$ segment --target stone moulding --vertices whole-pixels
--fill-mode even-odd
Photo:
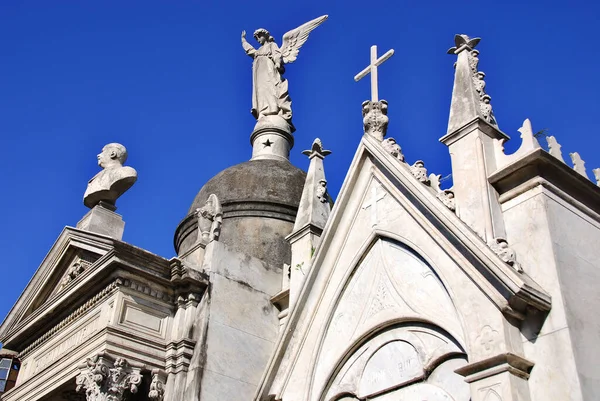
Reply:
[[[456,370],[455,372],[465,377],[465,381],[469,383],[507,371],[519,377],[527,380],[534,365],[534,363],[518,355],[511,353],[503,353],[486,359],[469,364]]]
[[[113,291],[122,283],[122,279],[117,279],[107,286],[101,291],[85,303],[78,308],[59,323],[44,334],[17,355],[21,359],[25,357],[38,348],[50,339],[64,327],[83,314],[105,298],[112,294]]]

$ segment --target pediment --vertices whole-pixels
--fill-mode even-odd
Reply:
[[[92,233],[66,227],[51,248],[0,327],[0,341],[6,341],[6,337],[24,323],[63,295],[77,285],[78,280],[92,265],[112,248],[112,239]]]
[[[344,356],[355,350],[366,337],[399,320],[432,323],[462,348],[468,342],[463,322],[454,303],[463,288],[470,290],[475,302],[488,312],[524,319],[529,308],[546,312],[550,307],[550,297],[529,277],[516,271],[502,260],[426,186],[419,182],[411,173],[410,166],[389,155],[377,141],[365,135],[360,144],[315,254],[298,300],[278,341],[273,359],[260,385],[258,399],[274,395],[277,399],[288,391],[293,397],[305,397],[307,389],[316,389],[310,400],[319,399],[318,391],[326,387],[326,383],[313,381],[325,378],[342,363]],[[472,301],[462,298],[463,306]]]

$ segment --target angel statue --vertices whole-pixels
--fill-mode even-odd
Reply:
[[[242,32],[241,38],[242,46],[246,53],[253,58],[253,82],[252,105],[251,113],[258,120],[265,116],[277,115],[283,118],[290,126],[292,133],[294,129],[292,123],[291,100],[288,91],[288,82],[283,76],[285,69],[284,65],[294,62],[297,58],[299,50],[306,41],[311,31],[312,31],[326,20],[329,16],[325,15],[308,22],[284,34],[281,48],[275,43],[274,39],[266,29],[257,29],[254,33],[254,37],[261,46],[257,50],[245,40],[246,32]]]

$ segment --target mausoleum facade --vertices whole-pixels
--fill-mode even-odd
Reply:
[[[598,334],[600,330],[600,296],[596,288],[600,278],[600,169],[594,169],[596,183],[590,180],[578,152],[570,153],[573,167],[566,162],[556,138],[549,136],[543,148],[528,119],[519,130],[521,145],[516,152],[507,155],[503,145],[510,137],[500,130],[479,64],[478,38],[457,35],[449,53],[456,63],[448,129],[439,141],[449,148],[453,187],[441,188],[440,176],[426,170],[425,155],[403,155],[401,136],[389,137],[388,101],[378,99],[377,68],[394,54],[392,49],[379,58],[374,46],[370,65],[356,78],[372,77],[372,98],[363,103],[363,136],[356,135],[357,150],[335,203],[328,191],[325,170],[328,151],[318,138],[305,153],[310,163],[306,172],[290,164],[289,155],[295,141],[283,64],[292,63],[309,34],[328,18],[324,15],[287,33],[280,48],[263,28],[253,34],[261,46],[255,50],[242,35],[243,50],[253,59],[253,113],[257,121],[251,134],[252,158],[218,173],[201,188],[174,233],[175,258],[167,259],[123,241],[124,224],[115,203],[136,182],[137,172],[124,164],[128,153],[122,144],[108,144],[97,157],[102,170],[89,182],[84,201],[90,210],[75,227],[65,227],[0,328],[0,340],[19,370],[14,387],[0,394],[2,401],[124,400],[185,401],[241,400],[268,401],[416,400],[499,401],[593,400],[600,385]]]

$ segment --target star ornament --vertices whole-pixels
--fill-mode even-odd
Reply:
[[[267,139],[266,141],[262,143],[264,146],[265,147],[271,147],[271,145],[275,142],[270,141],[270,139]]]

